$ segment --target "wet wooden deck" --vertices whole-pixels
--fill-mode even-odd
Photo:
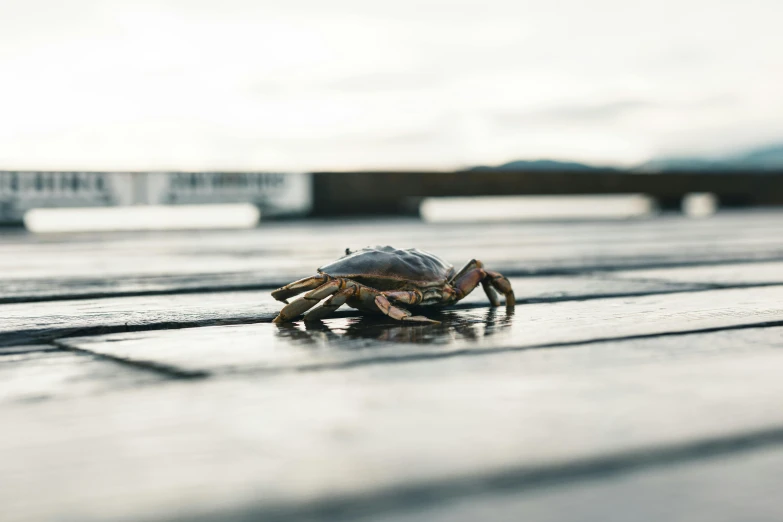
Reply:
[[[415,220],[275,223],[250,231],[34,237],[6,231],[0,238],[0,501],[3,520],[367,520],[400,521],[545,520],[783,520],[783,468],[783,212],[724,213],[703,221],[673,217],[617,222],[428,225]],[[428,249],[460,265],[474,256],[509,276],[520,301],[515,313],[490,309],[480,290],[454,308],[437,314],[442,325],[410,327],[342,311],[319,326],[270,324],[279,307],[268,290],[302,276],[349,248],[379,243]]]

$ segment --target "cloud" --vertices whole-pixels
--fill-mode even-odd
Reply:
[[[407,0],[379,3],[358,0],[263,2],[248,0],[71,0],[29,0],[10,3],[0,21],[0,168],[11,165],[118,169],[226,165],[232,168],[299,168],[304,162],[317,168],[392,164],[443,165],[501,162],[509,158],[546,156],[601,161],[643,160],[650,151],[733,147],[757,140],[773,141],[783,133],[783,99],[780,95],[783,33],[777,29],[783,12],[781,0],[722,0],[719,5],[702,0],[644,3],[615,0],[544,2],[505,0]]]
[[[671,111],[683,112],[688,111],[708,111],[734,105],[739,101],[735,95],[721,94],[687,101],[658,101],[642,99],[621,99],[599,103],[566,104],[550,106],[540,110],[497,112],[493,113],[491,118],[494,123],[501,127],[514,127],[527,124],[535,125],[572,123],[581,124],[610,124],[623,117],[635,115],[648,111],[654,111],[660,113]]]
[[[340,91],[360,91],[365,92],[394,91],[408,89],[419,89],[437,86],[444,81],[444,75],[436,72],[412,72],[408,73],[377,73],[357,75],[343,78],[331,83],[328,87]]]
[[[495,123],[501,126],[516,126],[522,124],[562,123],[581,123],[608,122],[630,113],[646,109],[660,108],[660,103],[647,100],[638,100],[628,99],[596,104],[571,104],[554,106],[543,109],[523,112],[507,112],[494,114],[492,118]]]

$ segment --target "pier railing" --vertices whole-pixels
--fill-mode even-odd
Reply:
[[[722,206],[741,207],[783,205],[783,171],[709,172],[678,172],[646,173],[616,170],[570,171],[525,171],[470,170],[466,171],[371,171],[294,173],[272,172],[148,172],[0,171],[0,223],[21,222],[24,213],[31,208],[230,203],[251,203],[260,207],[264,217],[392,215],[416,215],[423,199],[432,197],[522,195],[627,194],[644,194],[654,198],[662,209],[678,209],[683,198],[692,193],[712,193]]]

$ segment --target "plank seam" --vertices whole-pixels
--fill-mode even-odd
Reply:
[[[737,264],[764,263],[770,262],[783,261],[783,257],[777,256],[746,258],[742,257],[691,262],[686,261],[630,264],[620,265],[588,265],[577,268],[555,268],[499,270],[508,277],[534,277],[588,275],[594,275],[622,271],[693,267],[700,266],[715,266]],[[233,292],[271,290],[287,284],[291,280],[281,280],[271,283],[207,286],[176,289],[105,292],[96,292],[65,294],[47,296],[33,295],[10,296],[0,297],[0,304],[11,304],[88,299],[100,299],[118,297],[137,297],[163,295],[179,295],[183,294]]]
[[[381,356],[356,360],[306,365],[284,368],[250,368],[246,369],[236,368],[221,371],[221,375],[250,374],[276,374],[292,372],[311,372],[357,368],[379,364],[402,364],[467,356],[471,357],[520,352],[531,350],[565,348],[595,344],[614,342],[621,342],[662,337],[672,337],[676,336],[762,328],[783,327],[783,320],[686,330],[662,332],[624,336],[587,339],[563,342],[546,343],[517,347],[483,348],[467,348],[449,351],[411,354],[400,356]]]
[[[64,351],[82,355],[88,355],[99,359],[113,362],[125,366],[152,372],[174,379],[182,380],[201,379],[209,376],[208,372],[195,370],[185,370],[169,365],[149,361],[128,359],[80,348],[54,340],[52,344]]]
[[[46,345],[42,343],[40,344],[29,344],[13,345],[6,347],[0,347],[0,364],[4,361],[1,359],[5,356],[25,354],[62,351],[59,347],[52,345]]]
[[[472,476],[452,478],[439,481],[399,486],[363,494],[337,496],[312,501],[308,503],[246,506],[226,513],[209,513],[194,520],[263,520],[275,522],[305,520],[343,520],[384,514],[412,512],[441,505],[445,502],[496,493],[524,493],[549,487],[588,482],[682,464],[706,461],[718,457],[745,453],[783,444],[783,427],[776,426],[751,432],[706,438],[688,442],[603,455],[549,465],[512,467],[499,471]]]

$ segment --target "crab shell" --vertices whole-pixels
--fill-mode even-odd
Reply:
[[[317,269],[318,273],[325,274],[332,277],[348,279],[369,287],[382,291],[408,289],[418,289],[427,294],[427,290],[443,289],[455,272],[453,265],[434,255],[414,248],[408,249],[399,249],[389,246],[378,246],[364,248]],[[426,297],[419,305],[425,306],[433,304]]]
[[[416,249],[399,249],[389,246],[366,247],[355,252],[346,251],[346,256],[317,269],[318,274],[289,284],[272,292],[273,298],[288,303],[276,318],[274,322],[287,322],[307,311],[325,298],[330,297],[324,304],[306,315],[304,320],[313,320],[325,317],[344,304],[358,309],[381,313],[402,321],[436,322],[422,316],[414,316],[400,305],[421,306],[446,306],[463,298],[481,283],[492,305],[496,306],[500,304],[495,290],[505,294],[508,309],[514,306],[514,295],[508,280],[501,274],[484,269],[480,261],[472,260],[457,273],[451,264],[432,254]],[[301,298],[291,303],[287,302],[287,298],[301,293],[307,290],[311,290]]]

